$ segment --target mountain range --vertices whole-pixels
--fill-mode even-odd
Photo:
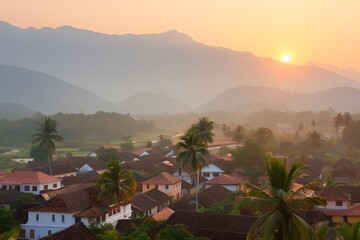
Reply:
[[[102,100],[96,108],[100,107],[109,102],[120,102],[134,95],[144,92],[154,92],[172,97],[194,108],[206,103],[213,97],[229,88],[233,88],[242,85],[275,87],[285,91],[296,91],[302,93],[311,93],[341,86],[360,88],[360,82],[314,65],[299,66],[283,63],[267,58],[261,58],[247,52],[241,52],[223,48],[210,46],[194,41],[190,36],[176,31],[171,31],[157,34],[129,35],[109,35],[66,26],[55,28],[44,28],[40,29],[30,28],[22,29],[4,22],[0,22],[0,64],[12,65],[30,69],[48,74],[100,96]]]
[[[190,36],[174,31],[156,34],[134,35],[108,35],[66,26],[54,29],[50,28],[37,29],[33,28],[22,29],[0,21],[0,104],[0,118],[6,114],[8,119],[31,115],[38,111],[47,114],[61,112],[78,113],[76,112],[91,113],[98,111],[109,111],[134,114],[149,114],[180,113],[194,111],[202,112],[224,110],[246,113],[267,108],[285,111],[322,110],[331,107],[338,111],[358,112],[360,108],[353,103],[360,101],[360,84],[356,69],[339,69],[330,65],[312,63],[304,66],[298,66],[281,63],[271,59],[257,57],[250,53],[209,46],[194,41]]]

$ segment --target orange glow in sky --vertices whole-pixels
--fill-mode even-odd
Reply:
[[[332,64],[341,67],[355,67],[360,69],[360,12],[360,0],[304,0],[300,1],[284,0],[255,0],[247,1],[229,0],[225,1],[213,0],[199,0],[195,1],[179,0],[133,1],[111,0],[18,0],[0,0],[0,20],[5,21],[20,27],[54,27],[66,25],[112,34],[133,33],[137,34],[162,32],[174,29],[192,36],[195,40],[213,46],[221,46],[241,51],[247,51],[259,56],[268,57],[281,61],[284,52],[291,56],[291,64],[304,64],[311,61]]]

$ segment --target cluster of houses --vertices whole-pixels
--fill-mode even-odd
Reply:
[[[0,173],[0,207],[8,207],[15,202],[21,193],[32,193],[35,197],[35,202],[25,203],[15,213],[15,217],[21,222],[20,239],[61,239],[65,236],[71,236],[70,232],[80,232],[89,239],[97,239],[87,228],[92,222],[113,224],[119,232],[124,231],[133,217],[146,215],[155,220],[164,220],[168,224],[184,224],[194,235],[207,236],[211,233],[211,239],[228,239],[224,236],[234,237],[229,239],[246,239],[246,233],[256,218],[252,216],[238,215],[211,215],[195,212],[195,174],[189,168],[181,168],[176,160],[176,154],[172,151],[165,154],[148,151],[144,151],[139,154],[128,152],[119,152],[119,164],[123,164],[127,169],[136,172],[137,190],[130,202],[115,202],[109,198],[99,198],[100,188],[96,183],[99,175],[107,170],[105,163],[97,159],[96,152],[91,153],[89,157],[71,157],[65,160],[53,161],[51,167],[53,172],[51,177],[47,163],[29,162],[25,168],[15,169],[10,173]],[[336,222],[354,222],[360,219],[360,187],[348,185],[358,181],[358,169],[349,159],[342,159],[337,162],[328,171],[320,159],[310,157],[305,160],[306,166],[304,173],[295,185],[298,189],[308,182],[316,180],[324,182],[324,178],[331,177],[336,185],[325,187],[320,187],[304,192],[304,196],[319,196],[325,199],[328,204],[324,207],[315,206],[312,210],[325,217],[318,218],[317,222],[325,220]],[[246,191],[245,185],[249,181],[244,175],[241,169],[236,168],[230,160],[211,155],[206,157],[208,165],[200,170],[198,203],[201,208],[208,208],[217,203],[224,202],[230,192]],[[267,187],[267,176],[262,176],[257,179],[260,186]],[[236,225],[229,229],[229,222]],[[290,165],[293,160],[287,160]]]

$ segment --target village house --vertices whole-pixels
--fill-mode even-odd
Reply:
[[[139,193],[135,195],[132,199],[132,204],[133,216],[143,215],[150,216],[151,216],[157,213],[167,206],[171,203],[171,197],[155,188],[151,190],[144,193]]]
[[[178,177],[173,176],[166,172],[162,172],[162,173],[154,177],[142,182],[142,192],[145,193],[155,188],[171,197],[173,202],[174,201],[179,200],[181,197],[181,179],[177,178]]]
[[[215,165],[216,164],[211,163],[201,169],[201,175],[207,179],[208,180],[210,180],[214,178],[218,177],[224,173],[224,171]]]
[[[360,204],[351,205],[350,201],[351,197],[349,193],[345,192],[338,188],[331,186],[324,189],[318,191],[316,195],[326,200],[327,204],[326,206],[317,206],[317,209],[323,212],[325,215],[330,216],[333,221],[337,223],[344,222],[353,223],[360,220]]]
[[[111,198],[99,198],[100,187],[93,183],[89,183],[87,184],[78,184],[77,186],[73,185],[68,188],[60,189],[52,192],[46,193],[46,202],[28,210],[28,219],[26,223],[21,225],[20,238],[33,239],[37,239],[65,229],[78,222],[83,222],[87,227],[91,222],[108,223],[115,225],[119,219],[127,219],[131,217],[132,212],[131,207],[131,203],[126,203],[122,202],[118,203],[114,202]]]
[[[229,175],[227,174],[222,174],[220,176],[207,181],[204,183],[205,189],[217,184],[225,188],[230,191],[234,191],[233,192],[241,190],[241,188],[243,184],[245,181],[242,177]]]
[[[0,188],[3,190],[9,190],[14,189],[20,192],[27,193],[32,193],[36,195],[40,195],[40,191],[57,189],[61,187],[61,179],[51,176],[39,171],[15,171],[15,172],[0,176]]]

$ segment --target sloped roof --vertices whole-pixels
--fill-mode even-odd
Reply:
[[[61,181],[60,179],[52,176],[50,176],[42,172],[38,171],[16,171],[0,178],[0,183],[5,184],[45,184],[57,182]]]
[[[350,194],[351,198],[351,201],[354,203],[360,203],[360,186],[340,186],[337,188],[345,192]]]
[[[166,207],[159,212],[153,215],[152,218],[156,220],[156,221],[163,220],[167,220],[175,211],[170,208]]]
[[[337,167],[332,170],[331,175],[333,178],[336,177],[348,177],[352,179],[357,177],[358,173],[358,170],[356,166],[344,164]]]
[[[95,234],[90,231],[84,224],[83,222],[79,222],[63,230],[39,239],[42,240],[81,240],[85,239],[90,240],[96,240],[98,239]]]
[[[169,185],[174,184],[182,180],[178,178],[174,176],[173,176],[166,172],[163,172],[158,175],[143,182],[142,183],[142,184],[146,184],[163,185]]]
[[[93,218],[100,217],[104,215],[108,212],[108,209],[104,207],[99,207],[95,206],[80,212],[74,215],[74,217],[89,217]]]
[[[246,239],[246,236],[253,223],[256,221],[257,217],[242,215],[233,215],[213,214],[207,213],[189,212],[185,212],[179,211],[172,214],[166,222],[167,225],[182,224],[196,237],[207,237],[213,240],[232,240],[236,239],[239,240]]]
[[[201,169],[201,172],[219,172],[223,173],[225,171],[223,170],[214,164],[212,163],[211,163]]]
[[[331,186],[321,190],[317,193],[317,196],[321,197],[328,201],[349,201],[350,199],[350,194],[345,192],[338,188]]]
[[[168,195],[160,191],[156,188],[153,189],[144,193],[144,195],[145,195],[153,200],[154,200],[159,204],[163,204],[171,200],[171,197]]]
[[[67,187],[68,186],[69,186],[81,183],[93,182],[97,180],[98,179],[100,174],[95,171],[89,171],[87,172],[79,173],[78,175],[74,176],[67,176],[63,178],[62,179],[62,184]]]
[[[202,206],[207,208],[214,204],[218,202],[224,201],[227,197],[229,192],[230,191],[217,184],[214,185],[206,189],[200,193],[198,194],[199,204]]]
[[[137,193],[132,199],[132,207],[138,209],[139,211],[144,213],[159,205],[158,204],[155,200],[154,200],[142,193]]]
[[[225,174],[220,175],[220,176],[207,181],[205,184],[209,184],[214,185],[214,184],[225,185],[239,185],[241,182],[242,178],[237,176],[234,176],[226,174]]]

